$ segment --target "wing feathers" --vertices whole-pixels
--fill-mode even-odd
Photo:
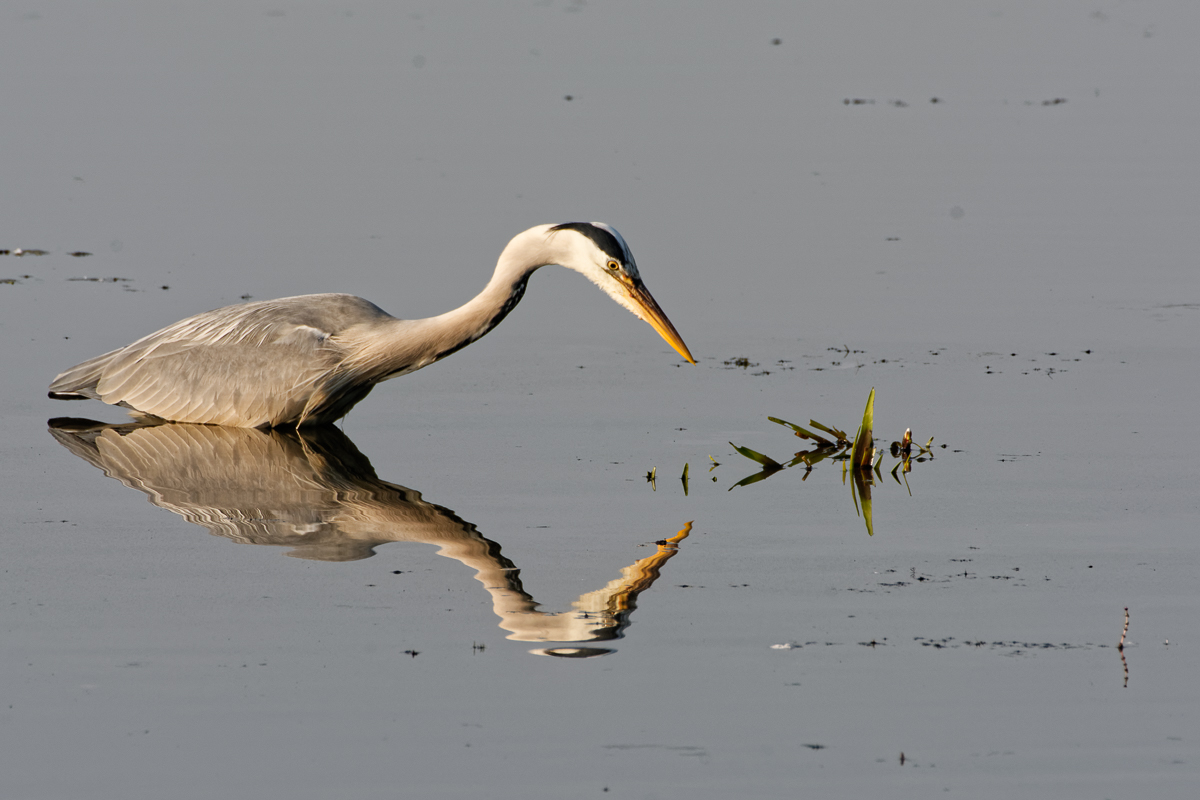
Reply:
[[[58,376],[49,388],[53,393],[78,394],[175,421],[259,427],[329,420],[322,415],[338,404],[338,397],[359,382],[371,383],[375,378],[355,367],[354,353],[338,338],[338,334],[353,328],[356,342],[365,332],[395,320],[367,301],[346,295],[316,295],[224,308],[185,319],[122,348],[77,365]]]

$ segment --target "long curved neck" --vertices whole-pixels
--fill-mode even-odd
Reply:
[[[432,360],[438,360],[477,340],[492,330],[514,309],[524,296],[528,281],[533,272],[549,263],[539,258],[529,258],[526,252],[514,252],[511,243],[501,255],[491,279],[479,294],[461,307],[432,318],[421,321],[423,331],[438,343],[439,349]]]
[[[418,320],[393,320],[385,334],[366,344],[364,356],[383,366],[380,379],[419,369],[449,355],[479,339],[493,329],[522,300],[529,276],[540,267],[562,262],[567,253],[555,245],[555,237],[547,235],[551,225],[542,225],[521,233],[510,242],[501,254],[491,279],[479,294],[461,307],[437,316]]]
[[[481,338],[502,321],[522,299],[531,274],[541,267],[561,262],[564,254],[553,247],[554,237],[546,235],[551,226],[543,225],[528,230],[515,237],[502,251],[492,277],[480,294],[459,308],[441,315],[421,321],[423,332],[439,343],[439,349],[433,360],[437,360]]]

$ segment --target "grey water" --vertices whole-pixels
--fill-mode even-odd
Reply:
[[[1200,281],[1195,248],[1200,10],[1187,3],[546,3],[7,3],[1,10],[0,331],[3,335],[0,562],[0,794],[7,798],[442,797],[1191,797],[1200,775],[1197,632],[1200,496],[1189,424],[1200,385]],[[379,386],[336,430],[291,434],[184,426],[132,426],[122,409],[45,398],[56,372],[196,312],[253,299],[326,291],[359,293],[399,317],[426,317],[460,305],[481,289],[507,239],[535,223],[602,219],[626,236],[646,281],[699,361],[688,366],[655,333],[566,270],[540,270],[520,307],[487,337],[434,367]],[[729,443],[787,462],[811,446],[766,417],[855,429],[874,387],[876,437],[884,447],[907,429],[932,451],[905,474],[886,453],[872,490],[872,536],[839,461],[796,466],[736,487],[761,469]],[[48,425],[66,415],[104,424]]]

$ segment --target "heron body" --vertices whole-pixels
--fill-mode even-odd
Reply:
[[[344,294],[317,294],[225,307],[184,319],[120,349],[101,355],[63,372],[50,384],[50,396],[57,399],[95,399],[169,421],[261,428],[323,424],[340,419],[379,382],[421,369],[476,341],[495,327],[520,302],[531,274],[542,266],[557,264],[581,272],[623,306],[648,323],[689,362],[695,363],[683,340],[643,284],[629,248],[616,230],[600,222],[536,226],[516,236],[502,252],[491,280],[481,293],[460,308],[435,317],[416,320],[397,319],[367,300]]]

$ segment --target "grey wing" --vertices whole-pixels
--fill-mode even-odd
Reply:
[[[335,335],[346,328],[385,314],[367,301],[342,295],[319,295],[222,308],[180,321],[127,346],[82,363],[58,376],[50,386],[51,394],[89,397],[173,421],[256,427],[301,423],[332,396],[353,387],[354,377],[340,369],[347,354]]]

